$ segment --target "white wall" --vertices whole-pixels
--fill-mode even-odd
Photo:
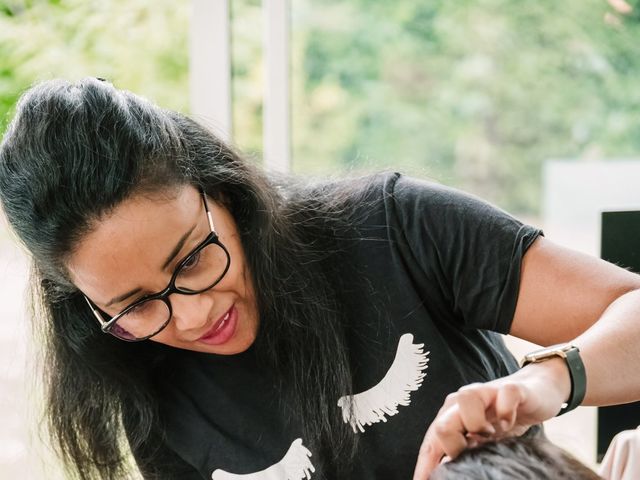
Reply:
[[[37,346],[31,342],[28,330],[29,321],[26,312],[25,288],[28,280],[27,260],[6,232],[4,226],[0,221],[0,480],[31,479],[62,479],[63,477],[56,461],[46,447],[48,440],[39,438],[36,428],[39,422],[38,414],[39,410],[37,389],[42,387],[36,374],[34,360]]]

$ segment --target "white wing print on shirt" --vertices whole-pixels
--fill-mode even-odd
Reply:
[[[419,389],[426,374],[424,370],[428,368],[429,352],[423,352],[424,344],[413,344],[413,335],[408,333],[401,336],[393,363],[384,377],[379,383],[368,390],[351,396],[343,396],[337,401],[342,411],[344,423],[349,423],[355,432],[364,432],[364,427],[381,421],[386,422],[388,416],[397,415],[399,405],[407,406],[411,403],[410,393]],[[348,407],[352,400],[352,409]]]
[[[211,476],[212,480],[301,480],[310,479],[312,474],[315,470],[310,460],[311,453],[302,443],[302,439],[296,439],[292,443],[289,449],[283,458],[279,462],[264,470],[258,472],[246,474],[233,474],[220,469],[215,470]]]

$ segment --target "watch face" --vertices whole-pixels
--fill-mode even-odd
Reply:
[[[573,346],[569,344],[559,344],[548,347],[545,348],[535,353],[545,354],[543,353],[550,354],[555,354],[559,352],[565,352],[573,348]]]
[[[572,349],[578,348],[570,344],[559,344],[548,347],[532,352],[525,356],[524,361],[526,363],[534,363],[548,358],[557,356],[562,357],[566,357],[566,353]]]

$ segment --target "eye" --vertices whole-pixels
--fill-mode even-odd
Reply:
[[[187,258],[185,262],[181,267],[181,271],[188,271],[195,268],[199,264],[201,256],[201,251],[198,251],[192,255]]]
[[[150,301],[146,301],[139,304],[134,307],[128,312],[127,311],[127,315],[131,314],[138,315],[143,314],[150,309]]]

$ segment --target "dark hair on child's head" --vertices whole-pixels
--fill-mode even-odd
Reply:
[[[513,437],[494,442],[485,443],[478,447],[466,450],[453,460],[439,465],[430,476],[430,480],[603,480],[598,475],[567,452],[549,441],[542,435],[537,436]]]

